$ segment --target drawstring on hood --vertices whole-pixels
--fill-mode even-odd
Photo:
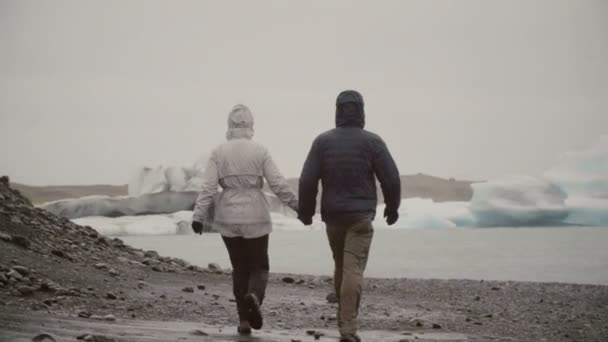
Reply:
[[[339,93],[336,103],[336,127],[355,127],[364,128],[365,124],[365,118],[363,97],[357,91],[351,90],[347,90]]]
[[[253,127],[254,121],[253,117],[249,108],[241,104],[237,104],[231,111],[228,117],[228,130],[226,136],[228,140],[237,139],[250,139],[253,137],[254,133]]]

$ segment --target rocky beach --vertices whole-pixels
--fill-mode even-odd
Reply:
[[[234,340],[235,305],[232,299],[230,271],[212,260],[206,265],[191,265],[186,261],[131,247],[119,239],[103,236],[90,227],[82,226],[33,206],[29,200],[10,187],[8,177],[0,180],[0,341],[31,341],[36,335],[46,333],[57,341],[150,341],[177,340],[210,341]],[[376,341],[450,340],[471,341],[608,341],[608,286],[575,284],[461,280],[369,279],[365,284],[361,316],[361,327],[365,340]],[[329,340],[335,332],[335,305],[332,295],[332,278],[303,275],[272,274],[265,305],[265,328],[249,340],[266,341]]]

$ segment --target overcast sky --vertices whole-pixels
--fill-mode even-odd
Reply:
[[[608,131],[608,1],[557,0],[537,1],[324,1],[48,1],[0,0],[0,173],[28,184],[125,184],[139,165],[190,165],[224,140],[227,114],[235,103],[248,104],[255,116],[256,139],[267,145],[285,176],[297,176],[314,136],[334,126],[334,99],[341,89],[359,89],[366,101],[367,129],[380,134],[388,144],[403,174],[421,172],[446,177],[486,179],[512,174],[539,174],[553,164],[562,152],[590,145]]]

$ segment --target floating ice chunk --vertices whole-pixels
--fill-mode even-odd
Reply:
[[[473,184],[474,193],[469,208],[478,226],[503,226],[507,227],[516,226],[529,226],[560,225],[568,215],[568,209],[565,204],[567,194],[558,186],[544,179],[527,176],[520,176],[505,179]]]

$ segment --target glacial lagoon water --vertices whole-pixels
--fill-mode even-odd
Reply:
[[[425,278],[507,280],[601,284],[608,285],[608,227],[546,227],[542,228],[476,228],[424,229],[376,229],[366,276],[384,278]],[[333,272],[331,255],[324,230],[277,230],[271,234],[270,249],[271,272],[322,275],[329,275]],[[164,255],[182,258],[194,264],[201,265],[216,262],[226,269],[230,267],[229,259],[220,236],[212,233],[200,235],[122,236],[123,241],[135,247],[154,250]]]

